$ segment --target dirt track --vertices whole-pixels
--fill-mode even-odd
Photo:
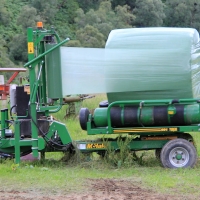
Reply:
[[[190,200],[198,199],[200,198],[195,198],[191,196],[182,196],[178,195],[176,196],[168,194],[160,194],[153,191],[147,189],[143,189],[135,185],[131,182],[126,180],[106,179],[89,179],[88,184],[87,191],[80,193],[62,194],[56,195],[50,192],[46,194],[35,191],[28,192],[18,191],[0,191],[0,200],[173,200],[181,200],[185,199]]]

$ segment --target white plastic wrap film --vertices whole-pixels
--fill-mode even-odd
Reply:
[[[105,87],[104,60],[104,53],[105,53],[104,49],[85,48],[63,47],[61,49],[61,59],[62,73],[62,77],[63,95],[76,94],[80,94],[105,93],[106,91]]]
[[[122,47],[125,49],[135,49],[135,57],[132,61],[135,70],[134,75],[135,73],[134,79],[137,79],[137,84],[134,85],[132,90],[121,92],[116,92],[115,88],[112,92],[108,92],[108,98],[109,102],[117,100],[152,99],[179,98],[192,98],[194,95],[194,83],[192,79],[192,60],[191,60],[194,50],[199,41],[199,34],[195,29],[187,28],[134,28],[130,29],[113,30],[110,34],[106,44],[106,49],[121,49]],[[196,88],[196,94],[200,93]]]
[[[106,77],[106,86],[107,92],[135,91],[158,90],[173,89],[177,89],[183,86],[184,83],[187,88],[187,84],[191,77],[190,74],[189,57],[185,54],[182,59],[178,59],[176,55],[178,52],[177,50],[173,50],[173,54],[171,50],[163,52],[155,52],[154,50],[142,51],[139,52],[134,50],[122,49],[117,50],[111,49],[113,50],[106,50],[106,61],[107,67],[105,71]],[[182,66],[182,62],[187,63],[187,67],[186,65],[184,69]],[[176,63],[172,60],[176,59]],[[184,82],[187,81],[187,83]]]
[[[193,49],[191,63],[192,80],[193,97],[196,98],[200,98],[200,43],[198,43]]]
[[[195,29],[185,28],[134,28],[130,29],[126,29],[114,30],[110,33],[105,49],[83,48],[77,48],[61,47],[61,54],[62,77],[63,91],[63,96],[70,94],[103,93],[108,93],[118,100],[143,99],[174,98],[188,98],[197,97],[200,92],[199,54],[200,54],[198,43],[199,43],[199,34]]]

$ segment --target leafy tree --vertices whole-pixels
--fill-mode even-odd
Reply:
[[[6,41],[0,36],[0,44],[1,42],[0,49],[0,68],[4,68],[8,67],[6,68],[14,67],[14,63],[11,61],[10,60],[8,56],[8,50]]]
[[[102,1],[105,1],[103,0],[77,0],[78,3],[80,8],[82,8],[84,12],[86,12],[90,10],[90,9],[94,9],[94,10],[98,9],[99,6]]]
[[[5,6],[5,1],[3,1],[1,2],[0,11],[0,24],[2,24],[4,26],[8,26],[10,22],[10,16],[9,12],[8,12],[6,7]]]
[[[162,26],[163,22],[163,20],[165,17],[164,9],[164,5],[161,0],[146,0],[140,1],[142,0],[136,0],[135,4],[135,8],[133,10],[133,15],[134,13],[136,17],[135,24],[138,27],[143,27]]]
[[[14,63],[9,59],[8,54],[7,42],[0,36],[0,44],[1,42],[0,49],[0,68],[11,68],[15,67]],[[10,76],[10,74],[5,72],[1,74],[5,75],[4,76],[5,80],[7,80]]]
[[[100,33],[97,28],[94,27],[89,25],[86,25],[85,27],[79,30],[78,30],[76,35],[78,40],[80,43],[82,47],[104,47],[105,45],[104,37],[103,34]]]
[[[114,8],[118,6],[119,5],[121,6],[128,5],[132,10],[135,6],[135,1],[137,0],[111,0],[112,8]]]
[[[58,9],[58,13],[56,15],[59,13],[61,15],[63,15],[58,19],[62,21],[65,20],[65,24],[66,22],[70,23],[74,23],[74,19],[76,16],[76,11],[79,7],[79,5],[77,1],[73,0],[59,0],[57,5]]]
[[[163,26],[186,27],[192,27],[200,31],[200,0],[192,0],[188,1],[178,0],[47,0],[1,0],[0,13],[0,40],[1,44],[0,51],[0,65],[5,66],[13,66],[22,62],[26,62],[27,49],[26,38],[26,31],[27,27],[35,27],[36,22],[40,20],[44,22],[44,26],[48,29],[50,25],[54,25],[61,38],[70,37],[72,40],[67,44],[71,46],[103,47],[111,30],[118,28],[128,28],[134,26],[142,27],[147,26]]]
[[[130,8],[128,5],[123,5],[125,6],[117,6],[115,9],[116,14],[115,23],[115,27],[118,28],[126,28],[131,27],[135,19],[135,16],[129,12]]]
[[[13,40],[9,43],[10,53],[9,53],[11,60],[12,60],[17,63],[17,60],[19,63],[19,61],[23,62],[27,62],[27,47],[26,36],[24,35],[17,35],[15,36],[14,36]]]
[[[21,26],[22,28],[23,34],[26,34],[26,29],[29,27],[34,27],[36,26],[36,22],[39,21],[40,17],[40,16],[37,15],[37,10],[35,8],[27,6],[24,6],[22,9],[20,14],[17,19],[17,25]]]
[[[188,1],[176,0],[166,0],[166,7],[165,11],[166,15],[165,24],[166,26],[179,27],[193,27],[199,30],[200,30],[200,20],[199,22],[200,16],[200,0],[192,0]]]
[[[196,1],[192,1],[190,3],[191,14],[190,23],[190,27],[195,28],[200,32],[200,0]],[[191,3],[193,2],[193,4]]]
[[[9,46],[10,51],[9,53],[11,60],[15,61],[21,61],[26,62],[27,60],[27,46],[26,31],[28,27],[35,27],[37,21],[39,21],[39,16],[37,15],[37,11],[35,8],[27,6],[24,6],[22,9],[20,14],[17,20],[17,24],[22,27],[22,31],[21,34],[18,34],[13,37],[11,43],[10,41]],[[24,20],[25,19],[27,20]]]
[[[79,40],[70,40],[66,45],[65,43],[66,46],[75,47],[81,47],[81,44]]]
[[[36,8],[38,12],[42,19],[42,21],[50,24],[53,22],[55,15],[56,14],[58,10],[57,7],[57,0],[47,0],[49,1],[43,0],[31,0],[31,5],[35,8]]]
[[[96,10],[90,9],[88,12],[84,13],[83,9],[78,9],[76,15],[77,13],[77,17],[75,18],[76,26],[77,24],[77,29],[81,29],[81,32],[88,29],[83,29],[88,25],[92,26],[98,30],[98,32],[102,34],[104,39],[104,44],[109,34],[109,33],[112,29],[121,28],[126,28],[131,27],[132,24],[135,17],[134,16],[130,11],[130,7],[126,5],[122,6],[118,6],[113,10],[110,2],[109,1],[105,1],[100,4],[100,5],[99,9],[95,11]],[[102,45],[98,46],[101,47]]]

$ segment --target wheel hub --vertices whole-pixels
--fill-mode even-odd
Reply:
[[[189,159],[189,154],[187,150],[185,148],[181,147],[177,147],[173,149],[172,149],[169,155],[169,160],[172,165],[176,167],[182,167],[186,165],[188,163]]]
[[[177,160],[181,160],[182,159],[182,155],[181,154],[177,154],[176,157]]]

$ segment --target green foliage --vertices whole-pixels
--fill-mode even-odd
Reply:
[[[86,25],[85,27],[77,31],[76,35],[78,40],[81,44],[81,46],[86,47],[104,47],[105,43],[103,34],[100,33],[97,28],[94,27],[90,25]]]
[[[73,47],[80,47],[81,45],[80,41],[78,40],[70,40],[66,45],[66,46]]]
[[[11,60],[17,64],[17,62],[27,62],[27,46],[26,31],[28,27],[34,27],[37,21],[39,21],[40,17],[41,16],[37,15],[37,10],[34,8],[27,5],[23,7],[22,7],[21,11],[17,19],[17,23],[16,23],[20,28],[21,26],[21,33],[19,34],[14,35],[14,36],[8,46],[10,51],[9,54]],[[24,20],[25,19],[27,20]]]
[[[135,16],[128,11],[130,11],[130,7],[126,5],[122,6],[118,6],[115,8],[116,16],[115,20],[115,24],[114,24],[116,28],[127,28],[131,27],[131,26],[133,23],[135,19]]]
[[[178,27],[192,27],[198,29],[196,30],[200,30],[200,23],[199,19],[200,15],[200,0],[183,1],[179,0],[166,0],[166,8],[165,10],[166,14],[166,18],[165,23],[167,26]]]
[[[147,0],[139,1],[141,0],[136,0],[135,7],[133,10],[133,12],[136,16],[136,18],[135,25],[141,27],[148,27],[155,26],[155,27],[164,25],[163,24],[163,19],[165,18],[164,9],[164,5],[161,0]]]
[[[31,0],[31,4],[38,12],[41,17],[42,21],[50,24],[54,21],[55,14],[56,14],[58,10],[57,7],[57,0],[47,0],[49,1],[43,0]]]
[[[82,46],[86,47],[90,46],[91,47],[103,47],[109,34],[112,29],[121,28],[127,28],[131,27],[132,24],[135,17],[134,15],[129,12],[130,11],[130,7],[126,5],[122,6],[118,6],[113,10],[109,1],[103,1],[100,5],[98,10],[94,11],[96,10],[90,9],[88,12],[84,13],[83,9],[78,9],[77,12],[77,16],[75,19],[76,24],[78,29],[77,34],[77,40],[79,40]],[[88,42],[86,43],[81,41],[82,37],[80,37],[80,29],[81,31],[81,35],[88,36],[90,37],[90,34],[88,34],[88,25],[90,26],[90,30],[92,29],[91,25],[92,26],[97,29],[92,31],[96,33],[94,37],[94,33],[91,39],[90,44]],[[103,42],[98,42],[98,44],[94,44],[95,40],[103,39],[105,41]],[[99,36],[102,34],[103,38]]]
[[[4,26],[8,26],[10,22],[11,18],[10,20],[10,14],[7,9],[5,5],[5,0],[3,0],[1,1],[0,12],[0,24]]]
[[[96,9],[94,10],[98,9],[99,6],[102,1],[105,1],[103,0],[77,0],[78,3],[81,9],[82,8],[84,11],[85,12],[89,11],[91,9]]]
[[[200,0],[183,1],[181,0],[126,0],[51,0],[31,0],[27,1],[23,0],[2,0],[0,7],[0,31],[1,33],[0,62],[1,67],[20,65],[27,61],[26,31],[27,27],[35,27],[36,22],[40,20],[44,22],[44,27],[47,29],[54,25],[62,40],[68,36],[71,40],[68,44],[68,46],[79,47],[77,46],[88,47],[103,47],[111,30],[120,28],[143,27],[158,26],[181,27],[191,27],[200,30]]]
[[[57,20],[63,21],[64,25],[67,21],[69,24],[73,24],[74,23],[74,19],[76,16],[76,11],[79,7],[79,3],[78,5],[77,1],[71,0],[59,0],[57,6],[58,10],[57,14],[61,14],[60,18],[58,18],[56,17]]]
[[[15,171],[18,169],[19,165],[20,164],[12,164],[11,167],[12,170]]]
[[[127,137],[124,139],[120,137],[118,137],[117,142],[117,144],[120,150],[118,151],[117,151],[113,149],[108,145],[105,145],[108,147],[105,154],[105,161],[112,165],[116,166],[118,168],[125,167],[129,167],[133,165],[134,163],[134,161],[138,160],[135,153],[129,151],[128,145],[132,139],[132,138]],[[107,143],[105,139],[105,144]]]
[[[132,10],[135,6],[135,1],[137,0],[111,0],[112,6],[114,8],[119,5],[121,6],[126,5],[130,6]]]
[[[16,67],[16,64],[14,64],[15,60],[15,58],[11,59],[10,54],[12,58],[12,54],[10,50],[14,48],[13,47],[12,44],[17,45],[18,45],[19,41],[15,40],[19,38],[12,39],[19,33],[21,34],[22,32],[21,26],[17,25],[17,19],[21,13],[21,11],[22,7],[26,5],[27,2],[22,1],[18,0],[13,2],[13,0],[4,0],[1,2],[0,11],[0,29],[1,33],[0,40],[1,43],[0,48],[0,67]],[[21,23],[28,21],[26,17],[22,18]],[[24,56],[20,56],[20,60],[22,57]],[[26,51],[26,47],[24,50]]]
[[[37,10],[35,8],[25,5],[27,6],[22,7],[21,11],[17,19],[17,25],[22,27],[23,31],[22,34],[25,35],[26,31],[27,28],[29,27],[33,27],[37,24],[35,23],[40,20],[40,18],[37,14]],[[27,20],[24,20],[25,19]]]
[[[27,60],[27,49],[26,36],[24,35],[17,35],[15,36],[14,36],[12,41],[9,44],[10,52],[9,54],[12,61],[13,59],[13,62],[20,61],[26,62]]]
[[[1,43],[0,48],[0,68],[6,68],[4,67],[10,68],[15,67],[14,63],[9,59],[8,52],[8,46],[6,42],[2,37],[1,35],[0,37],[0,45]],[[3,73],[5,77],[4,77],[6,81],[8,79],[9,75],[8,73]]]

